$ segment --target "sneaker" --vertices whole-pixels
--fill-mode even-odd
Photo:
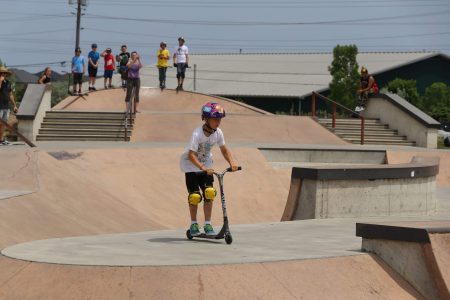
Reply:
[[[111,83],[110,85],[109,83],[108,88],[113,88],[114,87]]]
[[[199,225],[196,223],[195,223],[190,226],[190,232],[191,236],[198,236],[202,233],[200,233]]]
[[[92,89],[94,91],[96,91],[96,87],[93,86]]]
[[[1,145],[11,145],[11,143],[5,139],[2,141],[0,141]]]
[[[211,224],[205,224],[204,227],[204,231],[206,235],[211,236],[215,236],[216,234]]]

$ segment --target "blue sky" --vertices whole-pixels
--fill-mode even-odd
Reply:
[[[116,54],[122,44],[127,44],[130,51],[136,50],[142,54],[144,64],[155,64],[159,41],[167,41],[169,50],[173,51],[178,36],[183,35],[192,53],[239,53],[240,49],[245,53],[265,52],[269,53],[290,52],[331,52],[336,44],[356,44],[361,52],[374,51],[416,51],[431,50],[450,54],[450,0],[381,0],[377,1],[359,0],[281,0],[277,1],[261,0],[230,0],[226,1],[210,0],[90,0],[84,10],[82,20],[81,46],[86,56],[92,42],[97,42],[100,51],[110,46]],[[0,14],[0,58],[9,66],[14,66],[34,72],[42,70],[49,62],[56,71],[68,71],[68,66],[62,68],[57,62],[70,61],[75,46],[75,5],[69,5],[68,0],[0,0],[1,9]]]

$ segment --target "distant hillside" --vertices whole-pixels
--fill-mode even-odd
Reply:
[[[16,83],[37,83],[42,73],[42,71],[34,74],[24,70],[13,68],[9,69],[14,75],[16,79]],[[55,82],[66,81],[66,75],[60,74],[54,71],[52,73],[52,81]]]

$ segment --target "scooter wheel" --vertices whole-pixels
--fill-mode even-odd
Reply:
[[[193,236],[191,234],[189,228],[186,232],[186,235],[189,240],[192,240],[193,238]]]
[[[228,235],[225,235],[225,240],[227,244],[231,244],[233,240],[231,235],[230,234],[226,234]]]

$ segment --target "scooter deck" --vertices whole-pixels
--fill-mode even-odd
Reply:
[[[214,239],[221,239],[225,238],[223,236],[215,235],[207,235],[204,233],[200,233],[202,234],[196,236],[192,236],[193,238],[197,238]]]

